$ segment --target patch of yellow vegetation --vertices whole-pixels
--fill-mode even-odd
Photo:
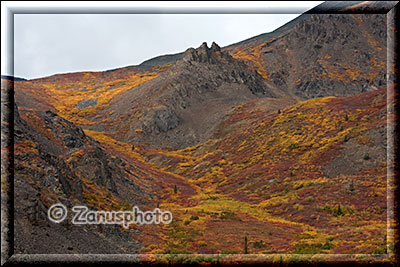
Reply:
[[[86,125],[90,125],[95,123],[85,119],[85,116],[94,114],[100,108],[107,104],[115,96],[128,91],[158,76],[158,72],[138,73],[127,78],[104,83],[99,87],[97,83],[89,82],[94,80],[90,73],[85,74],[87,82],[71,82],[64,84],[47,83],[42,85],[47,95],[51,96],[54,106],[58,111],[61,116],[77,124]],[[79,102],[89,99],[95,99],[99,104],[82,109],[75,108]]]
[[[234,53],[232,57],[238,59],[252,62],[257,72],[265,79],[269,81],[270,81],[270,78],[268,77],[269,73],[267,69],[264,66],[266,65],[262,57],[262,52],[260,51],[263,46],[268,42],[272,40],[272,39],[266,42],[259,45],[253,48],[248,52],[244,50],[239,50]]]
[[[95,139],[101,143],[108,145],[113,148],[131,157],[146,163],[150,164],[143,159],[139,153],[132,151],[132,146],[133,145],[118,141],[107,135],[103,132],[98,132],[90,130],[84,129],[84,133],[89,136],[90,136]]]

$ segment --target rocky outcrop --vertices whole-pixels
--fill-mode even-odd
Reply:
[[[88,107],[97,105],[98,103],[96,99],[92,98],[93,99],[89,99],[78,102],[78,105],[77,103],[76,108],[81,109],[87,108]],[[107,90],[111,90],[115,88],[110,88]]]
[[[273,98],[280,97],[282,93],[241,60],[234,59],[229,53],[225,52],[214,42],[209,48],[205,42],[197,49],[189,48],[182,54],[182,58],[167,70],[156,78],[136,88],[114,98],[104,112],[113,112],[107,125],[107,130],[119,132],[113,136],[120,140],[134,144],[139,143],[145,143],[156,146],[168,146],[179,148],[194,145],[207,140],[212,134],[213,129],[227,112],[234,106],[249,100],[262,97],[269,97]],[[114,119],[123,117],[123,123],[114,123]],[[134,115],[133,109],[143,115],[139,117]],[[125,129],[125,134],[120,134]],[[137,129],[141,130],[138,134]]]
[[[220,48],[214,41],[209,49],[205,42],[197,49],[190,48],[184,52],[182,59],[177,61],[175,68],[175,71],[182,71],[182,69],[186,69],[191,70],[191,68],[199,72],[198,67],[205,67],[206,73],[202,72],[203,76],[193,74],[194,78],[198,78],[198,83],[192,85],[201,93],[215,89],[223,83],[229,83],[244,84],[253,94],[257,94],[269,97],[277,97],[280,95],[272,90],[272,86],[264,81],[264,79],[255,71],[247,66],[243,61],[235,59],[227,52],[222,51]],[[218,67],[218,73],[211,73],[210,70],[214,70],[214,64]],[[175,85],[179,85],[179,81],[175,81]],[[184,86],[187,84],[181,84]]]
[[[234,55],[239,49],[245,54],[256,55],[261,66],[273,84],[289,95],[301,99],[307,99],[326,96],[349,96],[378,89],[386,85],[387,59],[386,51],[387,21],[386,14],[315,14],[304,14],[273,32],[261,35],[228,47],[224,49]],[[248,64],[255,66],[253,61],[247,61]]]
[[[43,197],[39,190],[35,189],[24,179],[15,179],[15,202],[14,225],[14,248],[16,253],[31,254],[98,254],[121,253],[137,253],[142,246],[141,243],[132,238],[132,232],[124,232],[120,230],[119,226],[111,225],[92,226],[88,225],[84,226],[78,226],[65,222],[58,224],[50,222],[47,217],[47,208],[40,199]],[[70,209],[72,203],[67,200],[63,204]]]
[[[95,227],[74,228],[64,224],[59,225],[49,222],[47,215],[47,210],[51,204],[61,203],[70,208],[74,205],[88,205],[87,200],[84,195],[84,191],[88,189],[88,183],[96,185],[122,201],[138,204],[148,203],[151,196],[132,180],[132,171],[123,160],[109,154],[97,141],[86,135],[80,127],[50,111],[39,113],[31,113],[25,118],[32,118],[32,121],[23,119],[20,114],[15,103],[14,112],[15,171],[14,175],[15,231],[15,245],[17,253],[111,253],[124,253],[128,251],[136,253],[141,244],[129,238],[129,232],[125,233],[121,232],[119,227],[109,226],[103,227],[101,231]],[[94,246],[94,240],[101,242],[103,247]],[[32,241],[41,242],[41,246],[34,245]]]
[[[216,64],[222,60],[220,59],[226,59],[224,60],[232,61],[232,57],[226,52],[221,51],[221,49],[214,41],[212,44],[211,48],[208,48],[207,43],[205,42],[204,41],[200,47],[196,49],[192,48],[187,49],[183,54],[182,59],[182,61],[187,62],[191,62],[195,61],[201,63],[207,63]]]
[[[83,131],[81,127],[76,127],[73,123],[65,119],[50,111],[47,111],[43,113],[42,112],[41,116],[45,123],[45,127],[50,130],[55,134],[56,138],[61,140],[64,146],[66,146],[69,148],[78,148],[82,146],[84,142],[88,141],[86,136]]]
[[[150,111],[147,115],[141,127],[146,133],[153,133],[158,134],[164,132],[164,133],[177,127],[179,123],[179,118],[171,110],[164,106],[160,107]]]

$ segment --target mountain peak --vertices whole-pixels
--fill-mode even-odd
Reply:
[[[221,58],[230,59],[231,57],[228,53],[222,52],[220,46],[214,42],[212,44],[210,48],[208,46],[206,42],[203,42],[197,49],[191,48],[187,49],[184,53],[182,59],[186,62],[212,63],[213,64],[218,62]]]
[[[198,48],[204,49],[208,49],[208,47],[207,42],[203,42],[201,46]]]
[[[216,51],[221,51],[221,49],[219,45],[214,42],[213,42],[211,46],[211,50]]]

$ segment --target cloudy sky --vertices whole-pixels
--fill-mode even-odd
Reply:
[[[297,17],[300,14],[14,14],[14,76],[30,79],[47,76],[58,73],[85,71],[98,71],[139,64],[143,61],[159,55],[182,52],[190,47],[199,47],[204,40],[210,45],[214,41],[222,47],[254,36],[262,33],[269,32]],[[306,11],[322,2],[299,2],[294,4],[299,11]],[[285,6],[280,2],[280,8]]]

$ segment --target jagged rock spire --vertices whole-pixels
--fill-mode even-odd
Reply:
[[[214,42],[212,43],[211,48],[208,48],[207,44],[208,43],[204,42],[197,49],[191,48],[187,49],[184,53],[183,60],[187,62],[193,61],[200,62],[216,63],[219,59],[219,57],[222,57],[228,59],[230,58],[230,55],[224,52],[222,52],[220,47]],[[219,55],[216,55],[218,51]]]
[[[211,50],[216,51],[221,51],[221,49],[219,45],[214,42],[213,42],[211,46]]]
[[[199,49],[207,49],[208,51],[208,47],[207,42],[203,42],[201,46],[200,45]]]

